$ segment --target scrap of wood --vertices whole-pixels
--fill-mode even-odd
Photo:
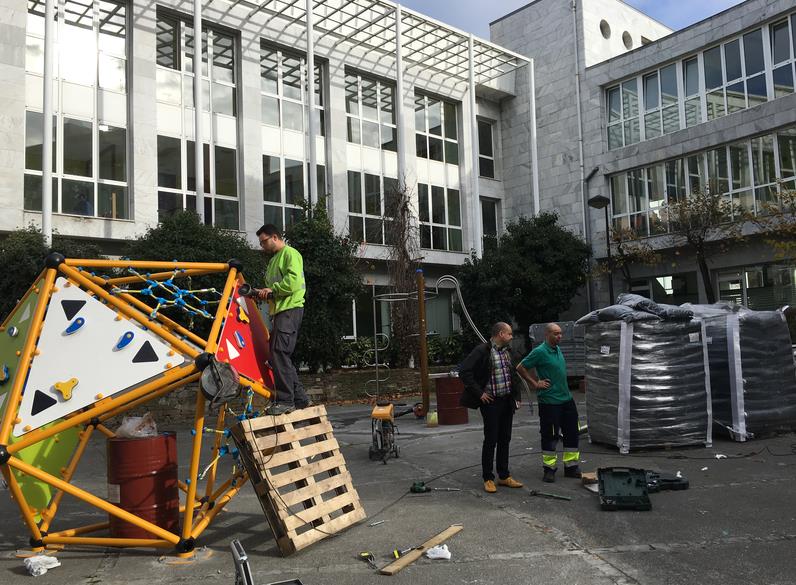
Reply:
[[[454,524],[416,548],[412,550],[393,562],[381,569],[379,573],[385,575],[394,575],[404,568],[418,559],[429,549],[441,544],[462,530],[463,526],[460,524]]]
[[[585,485],[598,483],[597,472],[583,472],[581,475],[582,483]]]

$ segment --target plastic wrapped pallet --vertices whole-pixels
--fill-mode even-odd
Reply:
[[[734,440],[744,441],[758,434],[796,430],[796,371],[791,350],[791,342],[784,314],[780,311],[755,311],[739,307],[718,304],[714,305],[687,305],[705,322],[712,384],[714,420],[729,431]]]
[[[622,320],[614,322],[601,322],[586,327],[586,370],[587,390],[586,397],[589,434],[592,441],[616,445],[623,454],[633,449],[702,444],[710,447],[712,440],[711,386],[702,321],[647,321],[628,322]]]

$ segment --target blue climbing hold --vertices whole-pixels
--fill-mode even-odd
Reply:
[[[78,331],[85,323],[85,319],[82,317],[78,317],[69,325],[65,331],[65,335],[71,335]]]
[[[134,333],[131,331],[129,331],[124,333],[118,342],[115,347],[116,350],[121,350],[128,346],[134,337]]]
[[[240,333],[241,332],[235,331],[234,334],[235,339],[237,343],[240,348],[245,348],[245,341]]]

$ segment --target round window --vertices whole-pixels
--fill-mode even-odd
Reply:
[[[633,48],[633,41],[631,36],[629,32],[625,31],[624,33],[623,31],[622,39],[625,46],[628,50]]]
[[[610,26],[607,21],[603,19],[599,24],[601,33],[602,35],[605,39],[609,39],[611,35],[611,30]]]

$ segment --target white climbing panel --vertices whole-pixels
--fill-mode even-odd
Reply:
[[[56,290],[51,296],[35,356],[32,361],[14,434],[20,436],[105,398],[136,386],[184,362],[185,358],[165,342],[136,323],[118,315],[115,311],[62,277],[56,280]]]

